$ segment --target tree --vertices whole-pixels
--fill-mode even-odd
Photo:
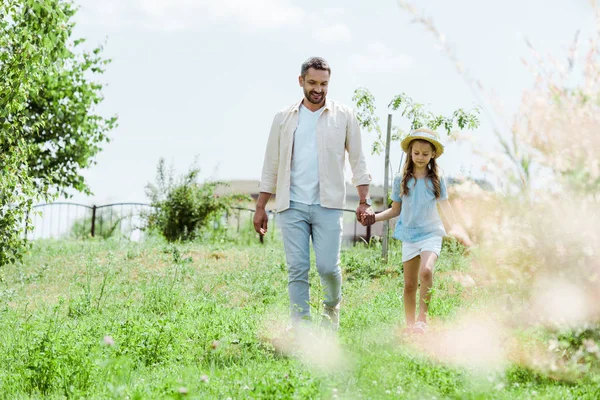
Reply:
[[[410,131],[423,127],[427,127],[433,130],[437,130],[441,127],[445,130],[448,136],[452,135],[455,129],[475,129],[480,125],[479,116],[479,107],[466,112],[463,108],[455,110],[452,115],[446,116],[435,114],[427,109],[424,104],[414,102],[407,94],[403,93],[394,97],[387,107],[392,111],[400,111],[402,117],[406,118],[410,127]],[[385,147],[385,144],[379,118],[376,115],[375,98],[367,88],[360,88],[354,91],[353,100],[357,106],[358,112],[357,116],[361,126],[370,132],[375,132],[377,137],[372,146],[372,154],[380,154]],[[391,141],[401,141],[409,132],[397,126],[392,126]]]
[[[56,42],[61,51],[57,52],[54,61],[56,67],[49,73],[40,76],[30,94],[27,106],[28,122],[24,138],[35,145],[28,158],[30,173],[34,178],[45,182],[61,194],[67,194],[68,189],[73,189],[90,195],[89,189],[79,171],[87,168],[101,149],[100,145],[109,140],[107,135],[116,125],[116,117],[106,118],[96,114],[95,108],[103,99],[102,93],[103,85],[91,79],[104,72],[104,68],[110,61],[101,57],[102,47],[98,47],[89,52],[75,53],[84,42],[84,38],[73,41],[72,50],[66,39]],[[66,38],[70,37],[75,24],[70,21],[76,12],[75,6],[68,2],[55,0],[51,2],[62,11],[64,20],[62,26]]]
[[[104,62],[89,55],[83,55],[83,63],[69,50],[68,43],[73,25],[70,21],[75,11],[72,3],[62,0],[3,0],[0,4],[0,171],[0,266],[17,261],[27,245],[26,234],[30,224],[29,218],[34,202],[42,198],[48,200],[52,189],[73,181],[73,187],[82,189],[81,180],[71,173],[77,166],[88,165],[81,161],[87,156],[88,161],[97,152],[95,140],[103,136],[103,123],[89,113],[90,109],[84,105],[100,100],[98,86],[85,84],[84,72]],[[77,155],[65,150],[68,146],[62,143],[74,143],[84,149]],[[82,101],[74,102],[68,99],[82,97]],[[69,82],[73,83],[72,87],[63,87]],[[66,78],[71,70],[71,80]],[[96,129],[96,134],[89,134]]]

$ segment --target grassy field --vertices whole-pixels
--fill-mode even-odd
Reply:
[[[83,241],[37,242],[22,264],[1,269],[0,304],[2,323],[0,327],[0,395],[7,399],[32,398],[148,399],[165,398],[229,399],[392,398],[423,399],[599,399],[598,382],[591,377],[575,384],[558,383],[512,363],[501,369],[462,368],[440,363],[424,356],[396,333],[402,328],[402,280],[399,251],[393,248],[389,267],[378,262],[379,250],[360,247],[344,250],[342,257],[345,284],[339,346],[317,329],[313,353],[284,354],[272,345],[287,317],[286,269],[281,245],[268,240],[265,245],[228,243],[169,245],[156,239],[140,243],[95,240]],[[468,262],[452,244],[445,246],[436,272],[431,310],[432,326],[456,319],[463,310],[478,309],[492,294],[478,287],[464,288],[452,277],[468,269]],[[314,269],[311,276],[313,298],[318,305],[319,281]]]

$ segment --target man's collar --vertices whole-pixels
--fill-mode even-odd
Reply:
[[[327,97],[323,108],[323,111],[328,110],[331,108],[331,102]],[[304,103],[303,102],[304,98],[298,102],[293,108],[292,111],[299,111],[300,106]]]

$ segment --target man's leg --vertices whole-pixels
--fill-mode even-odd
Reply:
[[[291,311],[291,315],[294,323],[301,319],[310,317],[309,292],[310,251],[309,247],[310,227],[308,220],[308,206],[300,204],[283,212],[278,215],[278,220],[282,235],[288,268],[288,287]]]
[[[315,252],[316,262],[322,285],[325,291],[324,303],[326,312],[332,319],[332,323],[337,327],[338,323],[337,313],[339,304],[341,300],[341,290],[342,280],[340,264],[340,252],[342,236],[343,220],[343,210],[328,209],[318,206],[311,206],[313,211],[311,214],[312,224],[312,235],[313,247]]]

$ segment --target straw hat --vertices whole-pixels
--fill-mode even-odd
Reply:
[[[437,158],[443,154],[444,150],[444,146],[441,144],[439,136],[436,132],[426,128],[420,128],[413,131],[401,141],[401,146],[404,152],[408,153],[410,144],[413,140],[418,139],[426,141],[430,143],[434,146],[435,150],[435,158]]]

